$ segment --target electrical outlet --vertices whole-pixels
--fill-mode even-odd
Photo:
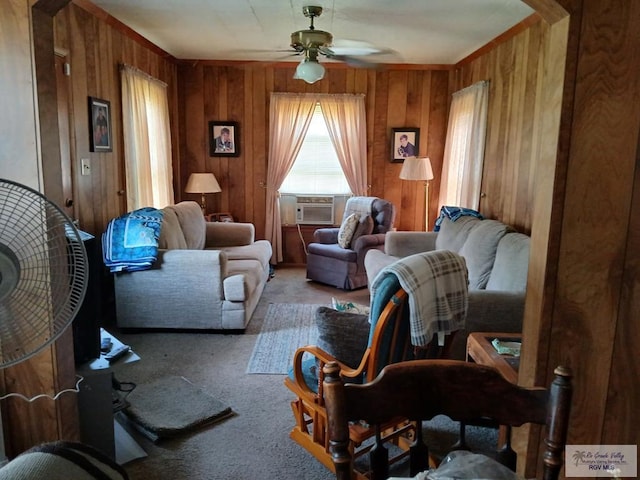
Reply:
[[[81,159],[81,175],[86,176],[86,175],[90,175],[91,173],[90,159],[86,158],[82,158],[84,159]]]

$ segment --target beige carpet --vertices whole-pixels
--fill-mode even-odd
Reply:
[[[251,356],[247,370],[248,374],[286,374],[293,363],[293,358],[297,348],[306,345],[315,344],[317,336],[314,313],[320,305],[314,304],[293,304],[271,303],[268,308],[262,327]]]

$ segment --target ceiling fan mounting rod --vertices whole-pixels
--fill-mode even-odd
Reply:
[[[316,6],[303,6],[303,13],[305,17],[310,18],[310,30],[314,30],[315,29],[314,24],[314,18],[320,16],[323,10],[322,7]]]

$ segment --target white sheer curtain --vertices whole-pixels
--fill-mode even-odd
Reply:
[[[479,206],[486,133],[489,81],[481,81],[454,93],[451,104],[444,156],[443,168],[439,200],[441,206],[447,205],[464,207],[478,210]]]
[[[271,263],[277,263],[283,261],[281,224],[279,200],[279,189],[296,159],[311,121],[316,103],[320,103],[330,136],[352,193],[365,195],[367,191],[366,120],[363,95],[294,94],[288,93],[272,93],[270,104],[270,142],[267,175],[267,201],[265,236],[272,243],[273,252]]]
[[[127,200],[127,209],[132,210],[148,206],[161,208],[174,203],[174,196],[172,178],[172,160],[168,102],[166,84],[133,67],[122,65],[121,70],[123,127]]]
[[[281,222],[278,190],[292,166],[300,149],[312,118],[316,102],[316,97],[302,94],[292,94],[272,93],[270,100],[270,120],[269,129],[270,135],[266,192],[266,214],[265,237],[271,242],[273,251],[271,263],[275,264],[283,260]]]
[[[363,95],[321,95],[319,100],[323,115],[335,150],[351,191],[355,195],[367,195],[368,188],[367,181],[366,120],[365,108]]]

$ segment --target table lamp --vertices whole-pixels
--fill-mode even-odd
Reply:
[[[408,157],[404,160],[400,175],[400,179],[407,180],[421,180],[425,181],[425,230],[428,231],[429,223],[429,180],[434,178],[429,157]]]
[[[206,204],[205,193],[215,193],[222,192],[218,182],[213,173],[194,173],[190,175],[185,191],[187,193],[201,193],[201,207],[204,215],[206,213]]]

